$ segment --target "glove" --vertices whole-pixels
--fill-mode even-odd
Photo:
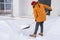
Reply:
[[[47,11],[51,11],[53,10],[49,10]]]
[[[36,22],[36,19],[35,20]]]

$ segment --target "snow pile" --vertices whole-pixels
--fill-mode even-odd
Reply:
[[[31,34],[33,34],[35,27],[35,23],[34,23],[31,25],[30,26],[30,28],[25,30],[22,30],[22,28],[24,28],[28,26],[30,25],[28,24],[31,24],[33,21],[33,19],[22,18],[18,19],[10,19],[10,18],[7,20],[8,19],[4,20],[0,20],[0,40],[60,40],[60,17],[53,17],[49,16],[48,18],[47,16],[47,19],[44,23],[44,36],[42,37],[39,35],[38,34],[40,31],[40,29],[38,30],[37,37],[35,38],[28,36]]]

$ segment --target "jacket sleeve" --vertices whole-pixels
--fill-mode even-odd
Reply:
[[[50,6],[46,5],[44,5],[44,9],[45,8],[49,10],[53,10],[52,9]]]
[[[37,13],[36,9],[33,10],[34,14],[35,20],[37,20]]]

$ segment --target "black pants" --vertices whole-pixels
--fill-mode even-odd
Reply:
[[[41,29],[41,33],[43,33],[43,22],[36,22],[35,30],[34,34],[37,34],[37,32],[40,24]]]

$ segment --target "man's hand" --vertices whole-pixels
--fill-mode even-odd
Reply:
[[[36,22],[36,19],[35,20]]]
[[[49,10],[47,11],[51,11],[53,10]]]

